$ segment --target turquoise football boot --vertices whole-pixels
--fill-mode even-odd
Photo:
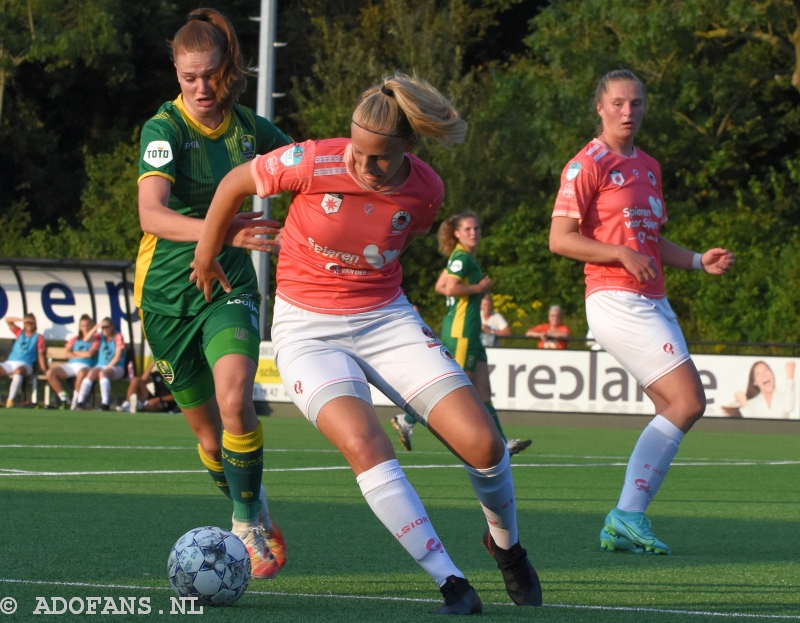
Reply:
[[[609,540],[608,544],[614,544],[616,549],[626,549],[635,553],[658,554],[671,554],[669,547],[658,539],[652,533],[650,520],[642,513],[633,513],[620,510],[616,508],[609,512],[605,520],[604,530],[612,537],[618,537],[615,541]],[[643,551],[637,551],[626,547],[618,548],[617,544],[624,544],[624,541],[619,541],[620,536]],[[602,532],[601,535],[601,548],[602,546]]]

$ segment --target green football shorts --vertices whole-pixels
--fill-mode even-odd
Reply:
[[[227,296],[208,305],[199,316],[192,318],[167,316],[140,310],[144,333],[154,355],[156,366],[170,389],[178,405],[183,408],[194,408],[207,402],[215,392],[212,370],[217,360],[227,354],[243,354],[258,363],[260,342],[259,325],[260,296],[256,294],[241,294]]]
[[[465,372],[474,372],[478,361],[487,361],[488,359],[486,351],[478,335],[473,338],[464,337],[460,338],[442,337],[442,341],[445,346],[451,353],[457,362]]]

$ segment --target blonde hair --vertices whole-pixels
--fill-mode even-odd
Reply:
[[[459,228],[461,221],[467,218],[474,218],[480,226],[480,220],[474,212],[468,211],[451,216],[443,221],[439,228],[437,235],[438,241],[438,250],[444,256],[449,257],[458,243],[458,239],[455,236],[455,231]]]
[[[179,29],[174,38],[169,44],[171,48],[173,61],[176,55],[186,52],[205,52],[211,50],[219,50],[221,54],[220,66],[212,81],[215,91],[216,101],[223,113],[227,113],[232,107],[246,87],[248,72],[244,64],[238,39],[231,23],[219,12],[210,8],[197,8],[190,13],[187,23]]]
[[[449,148],[464,142],[467,125],[450,101],[434,87],[416,75],[410,76],[400,72],[396,72],[391,76],[384,77],[382,84],[369,88],[360,95],[353,116],[354,123],[373,132],[397,138],[406,138],[415,133],[422,137],[430,138]]]
[[[623,82],[630,82],[636,84],[641,91],[643,98],[646,104],[646,89],[642,80],[633,72],[629,70],[622,69],[609,72],[600,79],[595,90],[594,99],[592,107],[592,111],[596,114],[598,105],[601,105],[603,97],[607,94],[610,85]],[[598,136],[603,132],[602,117],[598,124],[598,129],[597,134]]]

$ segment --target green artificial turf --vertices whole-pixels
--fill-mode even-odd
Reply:
[[[639,434],[636,430],[505,426],[508,436],[533,438],[533,447],[513,459],[521,539],[541,577],[546,607],[537,609],[511,607],[495,564],[478,543],[486,522],[457,460],[420,426],[416,428],[413,453],[406,453],[396,444],[398,456],[452,559],[473,583],[485,603],[483,621],[694,621],[800,619],[800,440],[797,436],[694,432],[687,436],[659,496],[648,511],[655,533],[673,549],[674,555],[661,557],[601,552],[598,537],[604,516],[618,498],[627,458]],[[0,621],[42,620],[33,613],[39,597],[76,597],[149,598],[150,614],[113,615],[113,621],[173,616],[165,564],[172,544],[187,530],[204,524],[230,528],[230,502],[218,493],[198,459],[194,438],[181,416],[11,409],[0,411],[0,605],[4,596],[16,599],[17,611]],[[263,418],[265,438],[265,480],[272,514],[288,541],[289,564],[274,581],[254,581],[240,602],[228,609],[203,609],[203,621],[384,621],[394,623],[429,620],[442,599],[437,589],[369,510],[344,459],[302,418]],[[97,616],[67,614],[59,619],[96,620]]]

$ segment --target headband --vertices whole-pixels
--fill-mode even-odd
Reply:
[[[367,128],[363,126],[351,118],[351,122],[358,127],[366,131],[377,134],[383,136],[394,138],[406,138],[411,135],[390,134],[377,131]]]

